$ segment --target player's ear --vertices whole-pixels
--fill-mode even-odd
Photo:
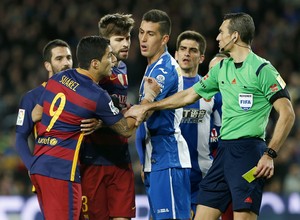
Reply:
[[[200,55],[199,60],[199,64],[203,63],[203,62],[205,59],[205,55]]]
[[[45,61],[44,64],[45,69],[49,72],[52,72],[52,67],[50,63],[51,62]]]
[[[179,52],[175,51],[175,60],[179,61],[178,60],[178,53]]]
[[[164,35],[162,39],[162,44],[165,45],[168,43],[169,39],[169,35]]]
[[[94,69],[98,69],[100,64],[100,61],[96,59],[92,59],[91,64],[90,63],[91,67],[93,67]]]

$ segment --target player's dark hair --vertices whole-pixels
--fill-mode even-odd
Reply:
[[[165,35],[170,35],[171,33],[171,20],[167,13],[163,11],[157,9],[153,9],[151,10],[150,10],[144,14],[142,20],[144,21],[156,23],[159,23],[160,26],[159,31],[162,36]]]
[[[71,51],[70,47],[68,43],[60,39],[55,39],[51,41],[46,44],[43,49],[43,58],[44,62],[47,61],[47,62],[51,62],[52,53],[52,49],[58,47],[66,47],[70,49],[70,51]]]
[[[223,20],[230,20],[229,23],[228,30],[229,28],[229,33],[231,34],[236,31],[238,32],[242,41],[247,44],[250,45],[254,37],[255,31],[255,27],[254,22],[251,16],[245,13],[240,12],[238,13],[233,13],[225,14]]]
[[[192,40],[196,41],[199,45],[198,49],[199,49],[201,55],[205,55],[204,54],[206,50],[206,41],[204,37],[204,36],[199,33],[195,31],[189,30],[182,32],[177,38],[176,46],[176,50],[178,51],[180,46],[180,43],[184,40]]]
[[[88,70],[93,59],[97,59],[101,61],[105,53],[107,48],[109,45],[109,39],[98,36],[87,36],[82,38],[79,42],[77,46],[76,52],[77,62],[78,60],[78,65],[80,68]]]
[[[133,19],[131,14],[122,14],[117,13],[113,14],[109,14],[102,17],[98,23],[99,33],[100,36],[104,37],[109,38],[113,35],[124,35],[130,32],[131,32],[132,29],[134,25],[134,19]]]

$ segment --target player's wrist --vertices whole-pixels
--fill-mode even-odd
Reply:
[[[156,96],[157,96],[156,93],[151,90],[149,91],[145,94],[144,99],[148,101],[149,102],[153,102]]]
[[[264,155],[266,155],[272,158],[273,159],[274,159],[278,156],[276,151],[274,149],[267,147],[264,152]]]

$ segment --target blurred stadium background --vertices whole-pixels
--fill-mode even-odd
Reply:
[[[22,94],[35,87],[48,78],[42,63],[42,48],[50,40],[57,38],[63,39],[69,43],[73,51],[74,64],[76,68],[75,47],[80,38],[86,35],[98,35],[97,25],[99,18],[108,13],[132,13],[136,23],[132,36],[132,43],[129,58],[126,63],[128,64],[130,91],[129,97],[132,104],[137,102],[138,87],[146,66],[146,60],[140,55],[137,35],[139,26],[143,13],[152,8],[162,9],[168,13],[172,21],[172,32],[170,41],[168,45],[170,53],[174,54],[176,38],[182,31],[190,29],[200,32],[206,37],[207,44],[206,60],[200,67],[200,74],[204,75],[207,71],[208,62],[218,50],[215,38],[224,13],[242,11],[250,14],[254,19],[256,26],[256,34],[252,47],[253,51],[259,55],[271,61],[281,74],[288,86],[296,114],[296,122],[293,130],[275,161],[275,175],[266,185],[264,198],[265,204],[262,208],[262,213],[259,219],[286,220],[300,219],[300,105],[300,0],[150,0],[47,0],[43,1],[35,0],[1,0],[0,5],[0,131],[0,219],[20,219],[25,220],[40,219],[39,214],[35,215],[35,198],[31,192],[31,187],[26,170],[15,151],[14,140],[14,130],[18,102]],[[136,191],[138,195],[144,195],[144,190],[139,174],[139,163],[132,136],[131,141],[131,152],[133,164],[136,172]],[[148,213],[143,196],[138,199],[140,207],[137,219],[141,219]],[[267,131],[269,140],[273,130],[276,114],[272,112]]]

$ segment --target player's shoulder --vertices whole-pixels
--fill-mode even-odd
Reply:
[[[166,56],[165,56],[158,61],[153,71],[154,72],[158,74],[162,74],[166,75],[171,74],[178,74],[178,69],[179,65],[178,64],[174,58],[170,56],[169,57],[168,59],[165,59]]]
[[[45,89],[45,85],[44,87],[45,84],[44,83],[42,84],[31,90],[30,90],[23,95],[22,98],[23,100],[34,99],[37,97],[39,97]]]

